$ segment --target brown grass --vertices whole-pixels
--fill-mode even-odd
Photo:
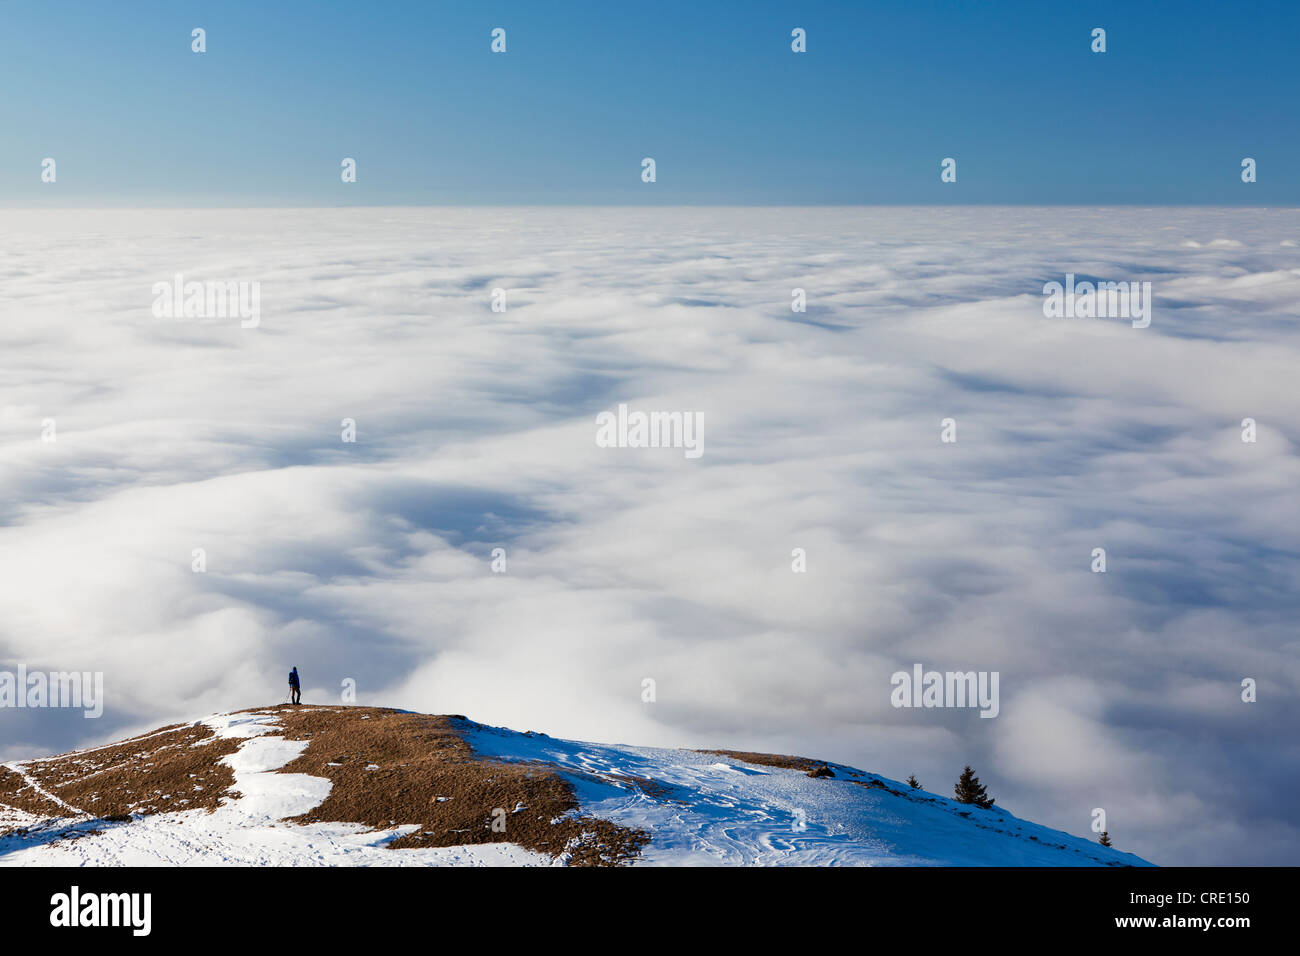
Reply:
[[[797,756],[728,750],[699,750],[698,753],[721,755],[752,764],[788,769],[800,770],[811,776],[826,777],[836,777],[841,776],[858,779],[864,775],[854,768],[827,761]]]
[[[769,754],[728,750],[702,750],[696,752],[727,756],[740,761],[754,764],[809,772],[828,765],[826,761],[811,759],[797,756]]]
[[[96,818],[216,808],[233,783],[233,771],[218,759],[237,750],[239,740],[216,737],[210,728],[195,723],[106,747],[22,764],[24,771],[50,794]],[[0,794],[0,802],[12,802]]]
[[[463,718],[415,714],[379,708],[288,706],[276,709],[286,738],[309,741],[306,751],[279,771],[327,777],[334,783],[327,800],[294,820],[304,822],[354,822],[381,830],[408,823],[420,828],[387,844],[393,849],[507,842],[554,856],[565,854],[570,865],[615,865],[633,860],[649,839],[649,834],[578,813],[580,808],[571,784],[552,768],[539,764],[507,763],[478,757],[457,729]],[[504,820],[505,832],[493,832],[493,820]]]
[[[4,767],[0,767],[0,805],[10,807],[26,813],[42,817],[55,817],[69,814],[66,809],[34,790],[20,774]]]
[[[572,865],[616,865],[633,860],[650,840],[648,833],[582,814],[573,786],[553,764],[492,761],[475,753],[460,731],[472,726],[465,718],[415,714],[380,708],[282,705],[248,710],[275,713],[285,738],[308,741],[305,751],[279,771],[329,778],[332,792],[319,806],[291,820],[302,822],[352,822],[379,830],[414,824],[417,829],[386,844],[394,849],[506,842],[564,859]],[[217,737],[209,727],[198,724],[173,726],[117,744],[18,765],[42,789],[92,818],[127,822],[131,815],[218,808],[223,798],[237,798],[232,770],[219,759],[238,750],[242,739]],[[74,813],[35,790],[20,774],[0,767],[0,807],[7,806],[46,819]],[[671,799],[669,788],[657,781],[631,777],[602,779],[662,799]]]

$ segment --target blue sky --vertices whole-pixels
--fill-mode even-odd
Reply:
[[[1300,15],[1295,4],[873,3],[281,3],[0,2],[0,204],[17,205],[629,203],[1198,203],[1293,204],[1300,200],[1300,83],[1292,45]],[[338,163],[345,155],[358,159],[358,183],[341,184]],[[1259,161],[1258,183],[1239,181],[1243,156]],[[958,159],[958,183],[940,183],[939,162]],[[507,29],[508,53],[489,52],[493,27]],[[190,29],[206,28],[208,52],[190,52]],[[791,53],[790,30],[807,29],[808,53]],[[40,161],[57,160],[58,183],[40,183]],[[640,160],[655,157],[659,181],[641,183]],[[1107,53],[1090,52],[1090,31],[1107,29]]]

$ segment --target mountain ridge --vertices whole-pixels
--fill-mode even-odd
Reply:
[[[1020,819],[1000,807],[982,810],[850,766],[795,756],[726,750],[676,750],[572,741],[476,723],[461,715],[431,715],[380,707],[279,705],[215,715],[69,754],[0,763],[0,865],[516,865],[739,864],[1147,866],[1147,860]]]

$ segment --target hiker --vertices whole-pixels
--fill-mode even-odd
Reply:
[[[289,674],[288,680],[291,691],[291,704],[301,704],[301,699],[300,680],[295,666],[291,670]]]

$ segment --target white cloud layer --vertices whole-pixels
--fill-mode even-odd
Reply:
[[[300,667],[307,701],[337,700],[342,679],[355,678],[361,702],[467,714],[481,721],[591,740],[797,752],[851,763],[945,792],[968,761],[1009,810],[1081,835],[1102,806],[1115,844],[1160,863],[1296,863],[1300,857],[1297,614],[1300,609],[1300,336],[1300,218],[1294,210],[1140,209],[440,209],[6,212],[0,283],[0,667],[105,671],[106,715],[96,722],[62,711],[0,711],[5,759],[54,750],[178,719],[280,699],[289,665]],[[1152,283],[1156,310],[1147,330],[1120,320],[1043,318],[1041,287],[1066,275]],[[891,708],[889,675],[919,662],[938,670],[1000,670],[1002,713]],[[671,449],[597,448],[594,416],[622,402],[638,409],[703,413],[707,453],[694,461]],[[261,327],[242,330],[237,319],[155,319],[150,288],[179,272],[189,280],[261,282]],[[1259,703],[1239,701],[1242,677],[1259,680]],[[1092,548],[1107,548],[1107,574],[1089,572]],[[938,441],[944,417],[957,419],[957,444]],[[492,548],[507,549],[508,573],[491,573]],[[807,314],[790,312],[792,288],[807,290]],[[1239,440],[1244,417],[1258,420],[1258,442]],[[807,574],[790,572],[794,547],[807,550]],[[340,442],[342,419],[356,419],[358,442]],[[495,287],[508,289],[508,312],[490,310]],[[208,572],[191,572],[192,549],[206,549]],[[640,700],[645,677],[657,681],[657,703]],[[41,442],[42,420],[53,418],[58,440]]]

